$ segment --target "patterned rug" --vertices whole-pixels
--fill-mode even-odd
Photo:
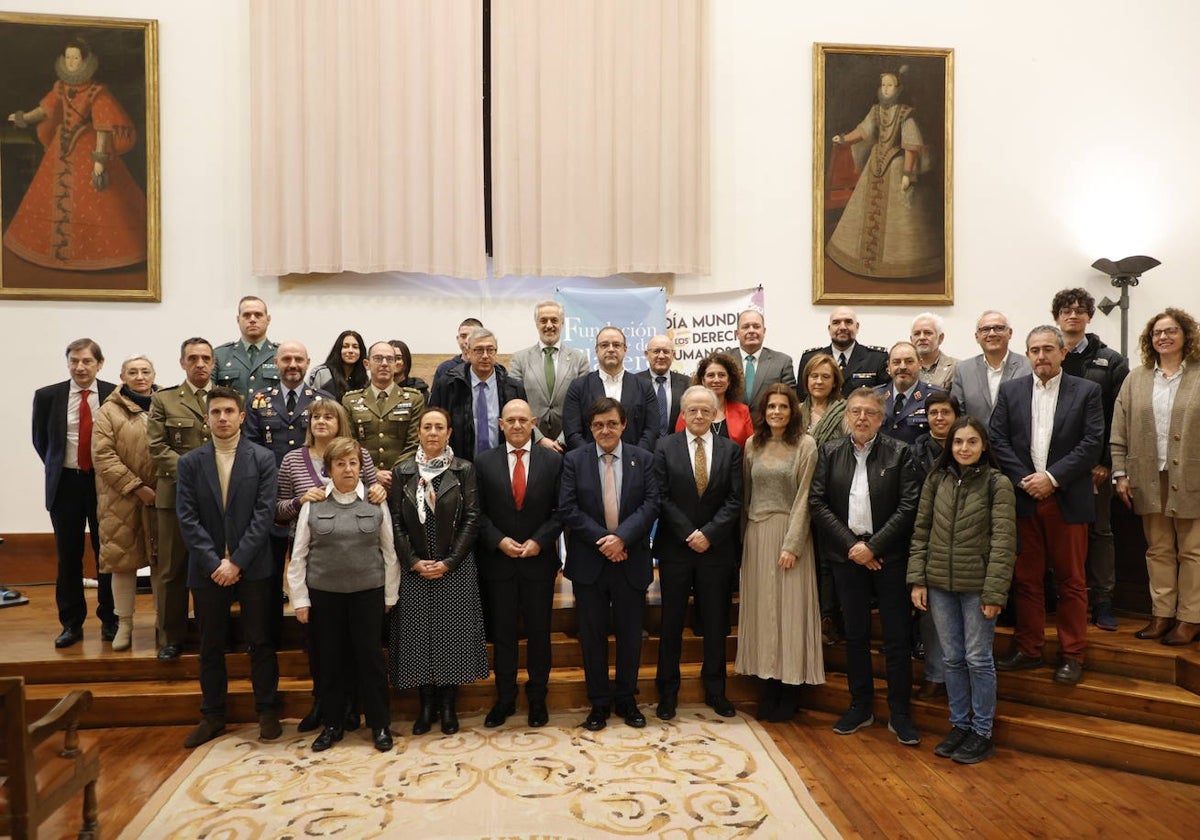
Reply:
[[[666,724],[653,718],[645,729],[631,729],[618,720],[597,734],[578,728],[581,712],[555,714],[546,728],[526,728],[518,714],[504,728],[485,729],[481,717],[463,718],[464,727],[456,736],[399,734],[392,752],[376,753],[362,729],[322,754],[309,751],[313,734],[300,736],[288,725],[283,739],[267,745],[256,740],[258,726],[248,726],[199,748],[137,815],[120,837],[231,840],[254,838],[506,838],[533,840],[633,837],[690,838],[834,838],[837,832],[812,799],[798,775],[758,724],[745,716],[723,719],[704,707],[680,707],[678,719]]]

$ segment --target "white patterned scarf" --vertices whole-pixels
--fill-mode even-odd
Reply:
[[[425,523],[428,511],[432,511],[435,507],[436,501],[436,493],[433,483],[434,479],[448,469],[454,459],[453,449],[447,444],[444,452],[436,458],[428,458],[422,448],[418,447],[415,459],[418,467],[419,477],[417,492],[417,505],[418,519],[421,524]]]

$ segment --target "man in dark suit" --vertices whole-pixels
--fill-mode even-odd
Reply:
[[[215,349],[216,366],[213,377],[215,384],[235,388],[248,400],[256,391],[278,385],[279,373],[275,360],[278,344],[271,341],[266,334],[271,320],[265,301],[255,296],[245,296],[239,301],[237,321],[240,333],[240,340],[223,343]]]
[[[613,707],[629,726],[645,727],[645,718],[635,703],[640,660],[645,593],[653,577],[649,539],[650,530],[659,512],[659,490],[653,467],[653,453],[622,440],[627,424],[624,406],[612,397],[600,397],[589,406],[586,422],[595,442],[567,452],[564,461],[559,501],[559,519],[568,531],[565,576],[572,581],[577,608],[580,644],[591,711],[582,725],[591,731],[603,730]],[[613,615],[616,650],[616,680],[609,681],[607,632],[610,609]]]
[[[531,445],[532,433],[538,421],[527,402],[514,399],[505,405],[500,419],[506,445],[482,452],[474,461],[479,492],[480,512],[476,558],[485,597],[490,605],[497,700],[485,719],[485,727],[498,727],[514,712],[517,693],[518,621],[523,621],[527,638],[527,696],[529,726],[540,727],[548,722],[546,699],[551,663],[551,620],[555,583],[560,564],[557,541],[562,529],[556,515],[562,456],[546,447]]]
[[[1071,686],[1080,681],[1085,650],[1088,606],[1085,569],[1088,547],[1088,527],[1095,517],[1092,470],[1100,462],[1105,432],[1105,419],[1100,386],[1090,380],[1062,373],[1062,364],[1066,353],[1063,333],[1054,325],[1037,326],[1027,336],[1026,347],[1033,374],[1003,383],[989,425],[993,453],[1016,490],[1016,510],[1020,549],[1014,571],[1016,615],[1016,652],[995,664],[999,671],[1041,667],[1045,637],[1044,582],[1047,562],[1052,563],[1058,598],[1056,610],[1060,660],[1053,680]]]
[[[244,430],[248,440],[272,451],[278,469],[288,452],[304,446],[308,422],[307,408],[317,399],[334,399],[333,395],[305,385],[310,359],[305,346],[298,341],[284,341],[278,345],[275,363],[279,373],[280,384],[254,392],[247,409]],[[272,638],[277,649],[281,640],[283,600],[282,581],[289,544],[289,527],[275,525],[271,531],[272,573],[276,585],[272,591],[276,601],[270,616]]]
[[[652,452],[660,424],[657,399],[649,381],[626,372],[624,366],[627,347],[624,335],[617,327],[605,327],[598,332],[596,339],[598,369],[572,382],[564,404],[563,425],[568,450],[580,448],[594,440],[586,415],[597,399],[607,396],[621,403],[626,420],[622,439],[628,443]]]
[[[895,344],[889,352],[888,371],[892,381],[875,389],[885,397],[885,420],[880,432],[911,445],[929,429],[926,413],[925,400],[929,392],[927,386],[918,379],[919,363],[916,348],[912,343],[904,341]]]
[[[498,347],[496,336],[484,327],[476,327],[467,338],[467,355],[471,361],[457,364],[435,379],[430,394],[429,406],[444,407],[451,415],[451,434],[450,445],[456,457],[471,461],[482,452],[500,445],[502,437],[499,423],[501,408],[512,399],[526,400],[526,393],[521,383],[509,378],[506,371],[495,363]]]
[[[201,721],[184,741],[185,748],[195,747],[217,736],[225,726],[227,685],[225,655],[232,602],[239,602],[241,627],[250,649],[252,683],[262,740],[272,740],[282,734],[278,716],[278,664],[266,617],[272,604],[271,556],[268,538],[274,515],[277,487],[277,469],[271,452],[248,441],[240,432],[245,416],[242,395],[232,388],[214,387],[207,397],[207,419],[213,440],[179,458],[177,466],[176,507],[180,530],[188,551],[188,577],[200,630],[199,678],[202,692]]]
[[[779,382],[794,388],[796,383],[792,368],[792,358],[788,355],[763,346],[766,331],[764,314],[757,309],[747,309],[739,314],[736,334],[739,344],[738,352],[730,352],[742,366],[745,389],[746,401],[753,412],[764,389],[771,384]]]
[[[100,346],[90,339],[82,338],[70,343],[65,351],[70,380],[40,388],[35,392],[32,411],[32,442],[45,467],[45,504],[51,518],[57,554],[56,599],[61,631],[55,640],[55,647],[63,649],[82,640],[87,608],[83,585],[84,530],[88,530],[97,564],[98,594],[97,617],[101,620],[103,641],[111,641],[116,634],[117,624],[111,588],[111,575],[99,573],[99,535],[94,467],[92,463],[91,444],[93,418],[116,385],[96,379],[104,361]]]
[[[689,596],[693,596],[704,641],[704,656],[701,674],[705,692],[705,703],[722,716],[731,717],[736,711],[726,695],[726,639],[728,635],[732,583],[740,548],[739,531],[743,490],[741,448],[729,439],[713,435],[711,426],[719,405],[714,393],[701,385],[686,390],[682,401],[685,430],[659,439],[655,454],[655,473],[661,494],[660,520],[654,546],[659,562],[662,614],[662,625],[656,680],[659,697],[657,716],[665,721],[675,717],[679,687],[682,637]]]
[[[657,401],[659,421],[658,434],[659,438],[674,432],[680,412],[682,396],[689,386],[689,377],[671,370],[675,359],[673,344],[667,336],[656,335],[648,342],[645,354],[648,361],[648,370],[637,372],[636,377],[644,379],[650,383]]]
[[[796,378],[798,394],[802,401],[807,394],[803,368],[814,355],[823,354],[833,356],[843,373],[843,397],[860,387],[875,387],[887,383],[890,378],[887,371],[888,353],[884,348],[859,344],[856,340],[860,325],[854,310],[848,307],[838,307],[830,315],[828,329],[831,341],[829,345],[806,350],[799,361]]]
[[[872,710],[874,686],[870,649],[871,599],[876,599],[882,623],[888,687],[889,728],[903,745],[917,745],[921,739],[909,711],[912,684],[910,623],[911,605],[906,579],[909,546],[921,490],[922,477],[904,442],[879,434],[884,418],[884,395],[863,387],[849,396],[846,411],[851,433],[822,445],[808,499],[818,547],[832,568],[844,619],[851,706],[833,727],[837,734],[848,735],[875,722]]]

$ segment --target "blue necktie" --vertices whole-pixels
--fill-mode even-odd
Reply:
[[[668,404],[664,384],[667,377],[660,375],[655,377],[657,385],[656,390],[660,419],[660,424],[659,432],[660,436],[668,434]]]
[[[487,388],[487,384],[481,382],[476,387],[477,393],[475,401],[476,454],[490,448]]]

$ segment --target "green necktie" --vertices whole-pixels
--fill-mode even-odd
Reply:
[[[745,395],[748,403],[751,399],[753,394],[756,371],[756,361],[753,355],[746,356],[745,375]]]
[[[258,345],[250,344],[247,350],[251,368],[253,369],[256,365],[256,361],[259,351]]]
[[[548,394],[552,394],[555,386],[555,372],[554,355],[556,347],[543,347],[544,361],[544,374],[547,385],[547,390]]]

